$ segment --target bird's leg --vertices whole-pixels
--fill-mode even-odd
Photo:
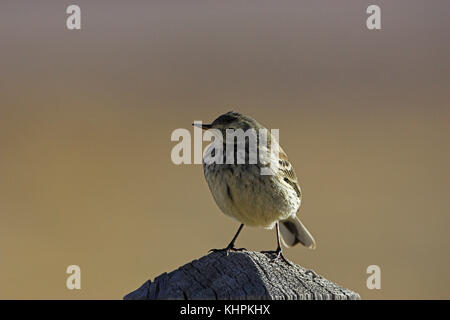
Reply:
[[[279,259],[280,259],[289,265],[292,266],[292,263],[287,260],[284,256],[283,254],[280,239],[279,224],[277,221],[276,226],[277,245],[277,246],[276,250],[266,251],[262,251],[262,253],[264,253],[275,254],[276,256],[274,260]]]
[[[227,256],[228,255],[230,251],[245,251],[248,249],[242,248],[235,248],[234,245],[235,242],[244,225],[245,224],[241,224],[236,233],[231,241],[228,245],[228,246],[222,249],[212,249],[208,251],[213,252],[219,252],[226,251]]]

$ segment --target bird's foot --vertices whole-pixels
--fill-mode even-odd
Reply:
[[[281,249],[282,248],[280,248],[276,250],[262,251],[261,252],[261,253],[273,255],[273,254],[276,255],[271,261],[272,263],[278,260],[281,260],[290,266],[294,266],[293,265],[290,261],[285,258]]]
[[[208,251],[211,252],[225,252],[227,256],[228,256],[231,251],[238,252],[247,251],[247,249],[245,248],[235,248],[233,244],[231,244],[226,247],[227,248],[217,249],[212,249]]]

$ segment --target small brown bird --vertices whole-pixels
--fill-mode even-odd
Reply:
[[[237,151],[239,146],[235,139],[230,140],[223,138],[220,143],[212,144],[207,148],[203,162],[204,174],[210,190],[218,206],[222,212],[240,222],[241,224],[231,242],[223,249],[213,249],[213,251],[230,250],[237,251],[246,249],[240,248],[235,248],[235,242],[244,225],[271,229],[276,226],[277,246],[276,251],[268,251],[287,262],[283,255],[280,240],[280,230],[285,246],[293,246],[299,243],[311,249],[315,248],[315,240],[296,215],[301,205],[302,195],[295,172],[286,154],[277,143],[280,155],[276,156],[270,152],[270,145],[274,146],[277,142],[269,133],[266,146],[257,144],[258,160],[255,164],[248,163],[240,164],[237,160],[237,152],[232,152],[233,160],[231,164],[227,158],[232,150]],[[241,129],[246,133],[250,128],[257,132],[262,129],[268,130],[252,118],[239,113],[231,111],[220,116],[210,124],[201,124],[202,129],[215,129],[215,136],[219,133],[224,137],[231,132]],[[219,152],[225,157],[221,163],[212,163],[206,160],[206,156],[213,157]],[[245,161],[251,158],[248,138],[245,142]],[[261,175],[261,171],[263,167],[267,168],[268,163],[272,174]]]

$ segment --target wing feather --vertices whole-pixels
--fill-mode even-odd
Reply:
[[[279,147],[279,171],[281,179],[283,180],[289,185],[293,188],[300,200],[302,196],[300,186],[299,186],[297,177],[292,165],[291,165],[286,154],[282,149],[283,148]]]

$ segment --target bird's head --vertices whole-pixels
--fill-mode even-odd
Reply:
[[[217,118],[210,124],[201,124],[201,128],[205,130],[210,129],[217,129],[223,132],[228,129],[235,130],[241,129],[245,131],[249,129],[253,129],[257,130],[258,129],[263,128],[257,121],[250,117],[236,112],[230,111],[221,115]]]

